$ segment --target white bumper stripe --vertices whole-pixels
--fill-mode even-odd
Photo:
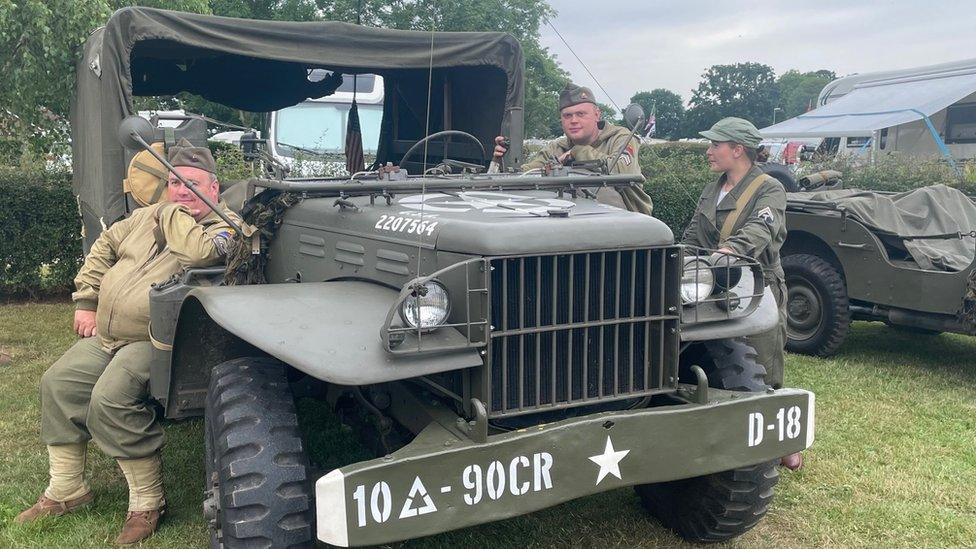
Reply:
[[[348,547],[348,533],[346,519],[346,502],[344,486],[344,476],[341,470],[335,469],[319,479],[315,484],[316,502],[317,536],[319,540],[340,547]]]

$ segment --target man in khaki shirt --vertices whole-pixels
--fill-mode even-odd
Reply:
[[[561,125],[565,135],[550,142],[527,162],[520,167],[523,172],[540,168],[549,163],[569,164],[574,161],[604,161],[612,174],[641,174],[638,160],[639,140],[631,136],[631,130],[605,122],[590,88],[567,84],[560,94],[559,103]],[[617,190],[602,187],[597,194],[597,199],[601,202],[651,216],[653,207],[651,199],[640,187],[622,187]],[[499,136],[495,139],[494,160],[499,162],[508,149],[504,146],[505,137]]]
[[[222,262],[235,231],[173,175],[169,175],[166,201],[136,210],[131,216],[112,225],[97,238],[76,278],[74,330],[82,338],[45,372],[41,380],[41,438],[48,448],[50,483],[36,503],[16,517],[16,522],[28,522],[44,516],[61,515],[91,503],[93,496],[84,475],[88,439],[93,439],[105,453],[117,460],[129,486],[129,511],[117,544],[135,543],[153,534],[165,509],[159,451],[163,443],[163,432],[149,398],[148,383],[152,349],[149,336],[149,291],[152,284],[162,282],[184,269],[211,266]],[[195,147],[184,141],[172,151],[170,161],[180,175],[194,183],[212,202],[217,202],[219,191],[214,160],[208,149]],[[237,215],[225,209],[224,213],[239,222]]]

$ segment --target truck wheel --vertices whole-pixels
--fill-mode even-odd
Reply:
[[[738,536],[755,526],[765,515],[773,498],[773,487],[778,481],[777,460],[746,467],[671,482],[637,485],[635,489],[645,510],[690,542],[718,542]],[[765,367],[756,362],[756,354],[752,347],[740,340],[726,339],[707,342],[694,350],[687,363],[700,365],[708,376],[709,386],[720,389],[749,392],[765,391]]]
[[[312,486],[308,476],[308,461],[302,443],[294,404],[283,364],[270,358],[240,358],[219,364],[213,369],[205,410],[205,457],[206,479],[204,513],[210,523],[211,547],[312,547],[314,542]]]
[[[796,254],[784,257],[782,261],[787,289],[787,338],[786,349],[792,352],[826,357],[835,353],[847,337],[851,319],[845,283],[841,275],[833,265],[816,256],[807,254]]]
[[[692,478],[663,483],[638,485],[635,489],[645,509],[687,541],[698,543],[725,541],[740,535],[754,527],[765,515],[773,499],[773,488],[777,484],[779,476],[776,466],[780,460],[775,460],[755,465]]]
[[[767,373],[765,367],[757,362],[757,355],[754,349],[742,340],[734,339],[724,339],[705,342],[704,346],[706,351],[700,363],[708,378],[710,386],[720,389],[734,391],[749,391],[753,392],[764,391],[767,386],[765,379]]]
[[[696,378],[689,367],[699,365],[707,375],[710,387],[726,390],[739,391],[764,391],[767,386],[765,379],[767,373],[765,367],[757,362],[757,352],[742,339],[722,339],[695,344],[682,351],[680,358],[679,381],[683,383],[696,383]]]

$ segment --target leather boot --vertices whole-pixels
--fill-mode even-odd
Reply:
[[[65,501],[57,501],[49,498],[42,494],[34,505],[23,511],[13,521],[20,524],[31,522],[42,517],[55,516],[60,516],[74,511],[90,503],[94,498],[93,494],[89,491],[79,497]]]
[[[119,459],[118,463],[128,483],[129,495],[128,513],[122,530],[116,541],[120,545],[132,544],[150,537],[158,527],[159,521],[164,512],[165,506],[162,484],[162,472],[160,455],[157,453],[144,458],[130,459]]]
[[[34,505],[20,513],[14,520],[18,523],[25,523],[47,516],[60,516],[84,506],[93,500],[93,495],[84,478],[87,447],[87,443],[75,443],[77,444],[53,445],[47,447],[49,458],[49,485]]]
[[[132,511],[128,512],[127,517],[120,534],[116,540],[117,545],[127,545],[137,543],[148,538],[153,535],[158,528],[159,522],[166,509],[158,509],[147,511]]]
[[[803,458],[801,453],[797,452],[783,457],[781,459],[780,465],[789,469],[792,471],[795,471],[803,467]]]

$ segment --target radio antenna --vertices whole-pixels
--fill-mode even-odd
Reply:
[[[583,68],[604,94],[604,95],[617,110],[619,112],[623,112],[621,108],[614,102],[612,97],[603,86],[569,44],[559,32],[549,18],[545,18],[546,22]]]

